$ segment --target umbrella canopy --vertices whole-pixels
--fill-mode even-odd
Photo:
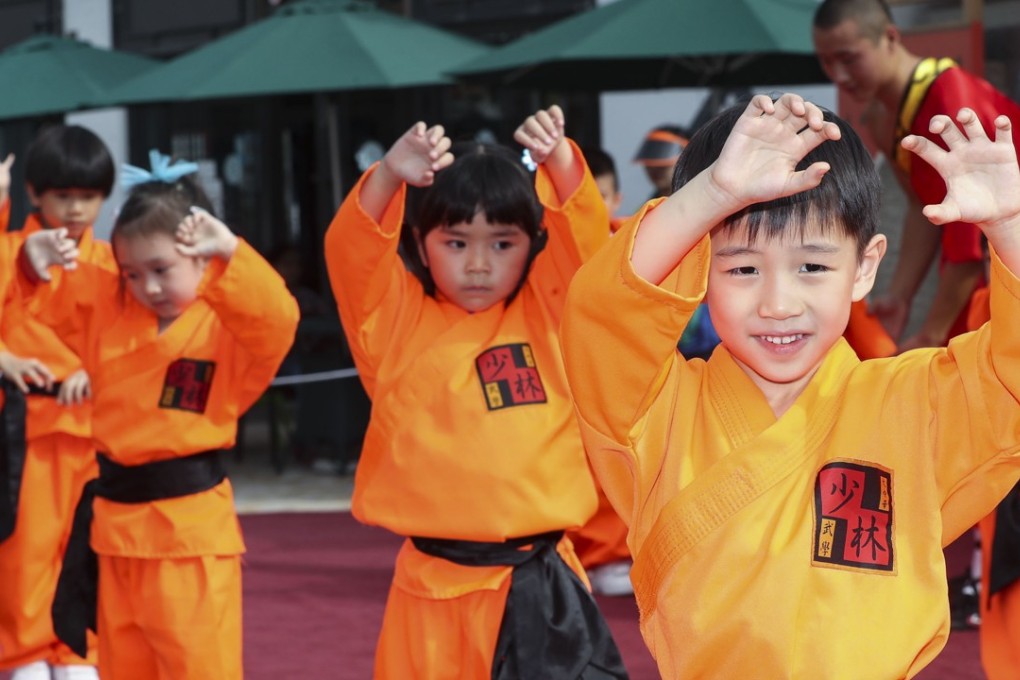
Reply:
[[[698,86],[739,86],[827,82],[812,49],[811,22],[818,0],[618,0],[557,22],[456,68],[452,74],[465,81],[560,90],[619,90]]]
[[[458,64],[481,56],[488,48],[484,45],[378,9],[363,0],[305,0],[283,6],[272,15],[185,54],[111,92],[112,103],[134,103],[173,100],[192,100],[323,91],[405,87],[453,82],[443,74]]]
[[[0,99],[0,120],[67,112],[100,104],[108,89],[155,66],[158,62],[141,56],[99,48],[75,39],[48,35],[36,36],[8,48],[0,53],[0,92],[5,93]]]

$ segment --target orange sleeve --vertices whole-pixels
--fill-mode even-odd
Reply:
[[[236,373],[238,382],[235,386],[242,411],[247,409],[266,389],[293,343],[299,319],[298,305],[278,273],[247,242],[239,239],[237,250],[228,262],[215,257],[210,263],[201,293],[221,322],[236,340],[242,352],[242,365]]]
[[[6,231],[9,229],[11,200],[6,198],[0,206],[0,231]]]
[[[553,183],[544,167],[540,165],[535,178],[535,188],[544,209],[543,224],[548,234],[548,243],[533,263],[531,280],[554,290],[547,290],[547,299],[558,290],[561,295],[580,265],[589,260],[610,238],[609,216],[603,200],[580,151],[573,141],[568,139],[576,163],[581,163],[585,169],[580,183],[566,200],[560,203]]]
[[[381,223],[377,223],[360,207],[360,192],[366,180],[375,170],[374,166],[365,173],[340,206],[325,236],[325,258],[331,286],[343,325],[363,383],[369,394],[373,393],[381,359],[390,353],[392,345],[403,342],[401,335],[412,328],[425,293],[420,281],[406,269],[398,251],[407,187],[402,186],[385,210]]]
[[[590,262],[581,267],[571,284],[563,317],[561,336],[566,372],[577,410],[582,421],[614,442],[624,443],[661,385],[664,373],[677,359],[676,342],[700,302],[707,284],[709,253],[708,237],[701,240],[659,287],[639,277],[630,262],[634,239],[643,216],[658,203],[650,202],[637,213]]]
[[[98,264],[80,261],[74,270],[51,270],[52,282],[34,281],[20,265],[17,269],[16,286],[17,303],[38,322],[51,328],[67,347],[81,358],[89,371],[94,369],[89,365],[96,359],[95,344],[99,331],[111,320],[122,307],[119,278],[117,274]]]

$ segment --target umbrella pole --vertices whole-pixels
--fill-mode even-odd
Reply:
[[[342,200],[342,172],[340,154],[340,135],[338,117],[338,108],[335,101],[329,99],[326,106],[327,126],[327,138],[329,153],[330,185],[332,202],[333,206],[339,206]]]

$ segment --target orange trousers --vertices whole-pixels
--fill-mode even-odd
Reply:
[[[988,680],[1020,680],[1020,582],[1015,582],[989,599],[988,594],[988,579],[990,571],[992,539],[995,532],[996,515],[994,511],[980,521],[979,528],[982,539],[982,571],[980,649],[982,664]]]
[[[204,556],[174,559],[149,559],[100,555],[98,618],[99,640],[99,675],[104,680],[242,680],[241,556]]]
[[[598,498],[598,507],[595,513],[584,526],[577,530],[568,533],[581,564],[587,569],[610,563],[632,559],[626,542],[628,528],[611,505],[601,487],[597,484]]]
[[[421,554],[406,541],[397,559],[396,573],[388,595],[381,632],[376,651],[374,680],[482,680],[490,678],[495,648],[511,582],[509,569],[501,567],[466,567]],[[587,586],[587,579],[568,538],[564,537],[557,546],[558,553]],[[426,592],[425,580],[433,589],[432,593]],[[422,577],[418,570],[429,573],[427,579]],[[468,579],[473,585],[464,585]]]
[[[84,660],[57,640],[52,627],[51,606],[76,506],[85,482],[98,474],[94,450],[89,440],[59,432],[28,440],[15,532],[0,545],[0,670],[13,668],[40,660],[56,665],[96,664],[95,640],[90,638],[90,652]]]

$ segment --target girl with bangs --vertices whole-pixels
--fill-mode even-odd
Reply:
[[[325,238],[327,265],[345,331],[373,408],[355,483],[352,511],[359,520],[408,537],[398,556],[375,659],[376,678],[626,678],[618,650],[590,594],[587,580],[564,530],[582,526],[596,508],[595,487],[580,442],[558,344],[559,321],[567,286],[577,267],[608,239],[605,205],[577,147],[565,137],[563,112],[555,106],[531,115],[513,135],[539,165],[535,180],[508,149],[482,145],[453,146],[442,127],[417,123],[394,144],[380,163],[368,170],[340,208]],[[404,240],[409,263],[401,262],[399,251],[406,202],[409,207]]]

